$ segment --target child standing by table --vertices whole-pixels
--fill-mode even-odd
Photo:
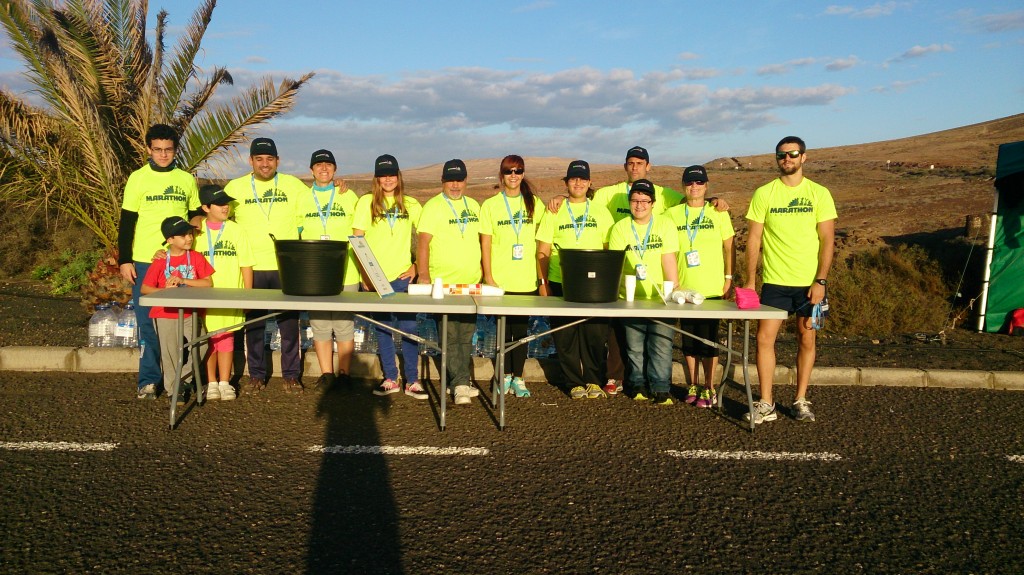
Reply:
[[[229,220],[232,198],[220,186],[211,184],[203,187],[198,191],[202,207],[207,216],[200,229],[200,234],[197,239],[199,251],[216,271],[212,277],[214,288],[239,288],[252,289],[254,258],[246,236],[237,223]],[[205,328],[209,332],[227,328],[231,329],[210,338],[206,360],[208,383],[206,399],[227,401],[236,399],[236,392],[230,382],[234,348],[234,332],[238,330],[236,326],[244,321],[244,311],[237,309],[210,309],[205,312]]]
[[[378,260],[381,269],[396,292],[405,292],[416,275],[416,269],[412,262],[412,235],[421,214],[421,204],[416,200],[404,195],[404,187],[397,160],[394,156],[385,154],[376,159],[371,194],[364,195],[357,201],[352,228],[353,236],[363,236]],[[401,391],[392,332],[377,326],[378,351],[385,380],[372,392],[381,397]],[[403,336],[401,343],[405,377],[405,394],[418,399],[427,399],[428,395],[418,379],[418,343]],[[416,315],[408,313],[374,313],[375,319],[406,333],[416,333]],[[373,290],[373,284],[361,268],[363,291]]]
[[[214,270],[203,256],[192,249],[194,228],[181,216],[171,216],[162,221],[161,230],[168,246],[165,256],[154,261],[147,271],[141,287],[141,294],[146,295],[165,288],[194,287],[209,287],[214,284],[210,278]],[[155,320],[161,351],[161,362],[165,393],[170,394],[173,390],[175,367],[182,361],[181,348],[183,342],[176,339],[178,308],[151,307],[149,316]],[[186,341],[190,341],[193,329],[192,313],[186,310],[183,334]],[[191,371],[192,353],[186,355],[181,374]],[[183,403],[188,400],[188,391],[179,395],[179,401]]]

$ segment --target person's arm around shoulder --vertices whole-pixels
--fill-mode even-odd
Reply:
[[[708,199],[708,202],[714,207],[716,211],[720,212],[724,212],[728,211],[731,207],[730,205],[724,198],[715,196]]]
[[[746,261],[747,267],[743,287],[747,289],[754,289],[756,280],[757,267],[760,256],[764,226],[763,223],[748,220],[748,235],[746,251]]]
[[[568,195],[561,195],[561,194],[553,197],[547,202],[546,207],[548,211],[553,214],[556,214],[565,201],[568,199]]]

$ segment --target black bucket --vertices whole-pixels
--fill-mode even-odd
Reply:
[[[322,296],[337,295],[342,291],[345,266],[347,260],[348,242],[331,240],[275,240],[275,248],[283,294],[287,295],[306,296]]]
[[[566,301],[584,303],[605,303],[617,301],[625,255],[624,251],[616,250],[582,249],[560,249],[558,253],[562,275],[563,297]]]

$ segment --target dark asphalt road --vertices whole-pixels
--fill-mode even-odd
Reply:
[[[191,408],[176,431],[167,431],[167,402],[133,399],[134,375],[0,374],[0,571],[11,573],[792,573],[1024,573],[1024,463],[1010,458],[1024,455],[1024,394],[1016,392],[894,388],[819,387],[810,392],[819,421],[803,425],[785,417],[750,434],[728,419],[681,404],[666,409],[623,399],[572,401],[549,386],[537,385],[532,400],[509,399],[509,428],[500,433],[482,403],[450,410],[447,432],[436,431],[436,406],[404,396],[372,397],[367,384],[329,396],[285,396],[277,379],[263,396]],[[483,448],[485,455],[325,454],[310,448],[325,445]],[[687,459],[678,455],[691,450],[809,454],[803,461]],[[117,443],[110,451],[75,452],[14,449],[33,442]],[[738,392],[731,391],[726,410],[739,414]],[[778,397],[788,404],[793,388],[782,387]]]

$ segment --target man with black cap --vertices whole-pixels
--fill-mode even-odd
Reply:
[[[443,165],[441,177],[442,192],[424,204],[417,229],[418,234],[417,259],[418,283],[430,285],[435,277],[448,284],[477,284],[482,279],[479,212],[479,203],[466,195],[467,167],[461,159],[451,159]],[[449,315],[447,327],[448,359],[448,385],[454,388],[455,405],[469,404],[480,392],[472,386],[472,340],[476,327],[476,316],[472,314],[460,315]]]
[[[354,192],[336,184],[335,177],[337,166],[333,153],[325,148],[311,153],[310,168],[313,178],[313,187],[301,195],[298,202],[300,233],[304,239],[314,239],[344,241],[352,234],[352,224],[357,197]],[[322,375],[317,379],[316,388],[330,391],[337,379],[350,384],[350,367],[355,345],[353,314],[349,312],[331,311],[310,311],[309,315],[313,338],[313,344]],[[354,250],[348,250],[343,279],[343,291],[359,292],[360,273],[355,261]],[[337,345],[337,373],[334,368],[333,357],[334,340]]]
[[[175,157],[179,136],[175,129],[165,124],[155,124],[146,132],[145,141],[149,157],[148,163],[130,175],[125,186],[118,232],[118,263],[122,277],[132,285],[132,298],[139,321],[140,348],[137,395],[140,399],[156,397],[158,383],[162,382],[158,334],[149,318],[150,308],[139,303],[141,285],[155,253],[164,247],[159,225],[166,218],[177,215],[198,221],[200,215],[197,185],[193,175],[177,167]]]
[[[249,161],[252,171],[248,174],[230,181],[225,187],[225,192],[237,199],[230,205],[236,221],[246,233],[254,257],[253,288],[258,289],[280,289],[281,285],[278,270],[274,240],[298,239],[297,202],[301,196],[310,192],[297,177],[278,173],[279,159],[277,147],[272,139],[260,137],[251,141]],[[279,314],[277,321],[281,334],[281,360],[286,392],[300,392],[304,390],[300,379],[301,365],[297,311]],[[265,352],[265,320],[247,325],[245,333],[250,393],[258,393],[266,387],[268,376]],[[267,314],[267,310],[247,310],[246,319],[251,320]]]

